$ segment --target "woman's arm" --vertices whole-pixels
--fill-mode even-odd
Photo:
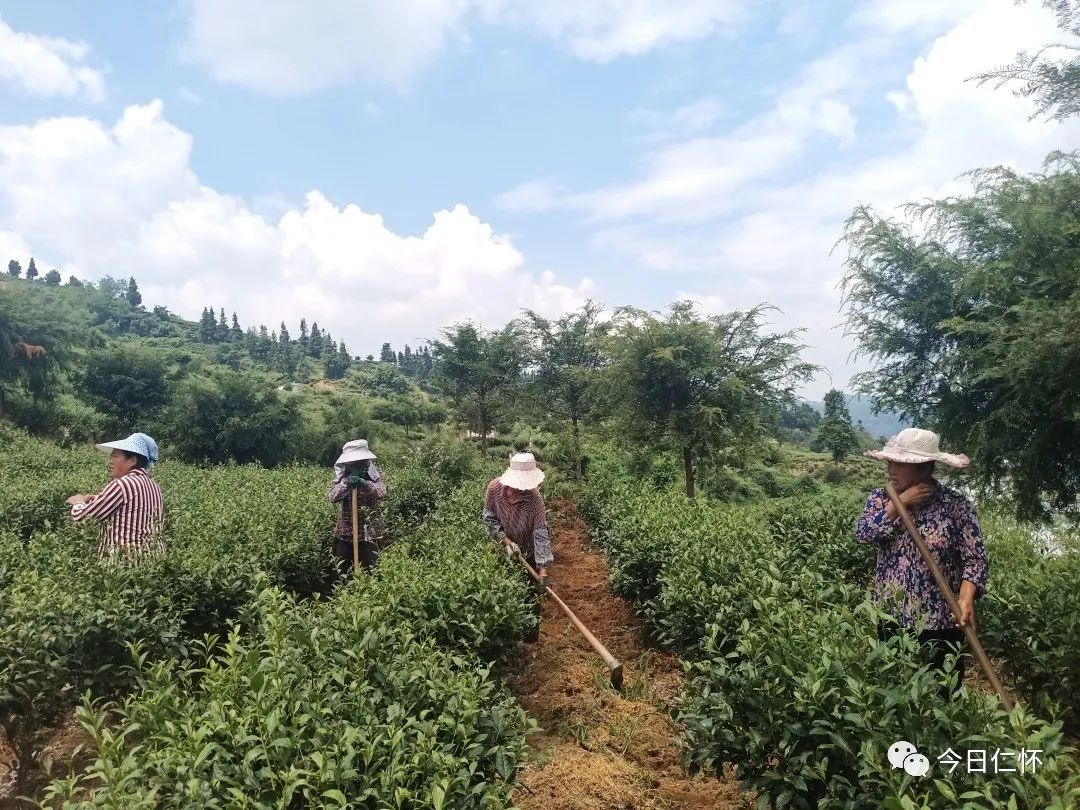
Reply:
[[[974,587],[974,596],[980,596],[984,593],[988,579],[989,567],[978,521],[973,505],[964,498],[959,506],[955,520],[955,528],[958,534],[958,546],[963,567],[962,579]]]
[[[75,503],[71,509],[71,515],[74,521],[78,522],[85,518],[106,519],[116,512],[125,502],[125,493],[118,480],[114,479],[105,486],[101,492],[82,503]]]
[[[864,508],[864,512],[857,522],[855,529],[855,537],[858,542],[866,544],[896,539],[903,531],[902,524],[899,518],[892,518],[886,508],[888,499],[883,489],[874,489],[869,496]]]
[[[344,500],[348,492],[349,487],[344,477],[333,484],[329,491],[328,495],[329,501],[335,503]]]

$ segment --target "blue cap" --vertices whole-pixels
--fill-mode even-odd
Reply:
[[[152,467],[159,457],[158,447],[153,438],[144,433],[133,433],[125,439],[96,445],[98,449],[108,452],[116,449],[141,455],[148,460],[148,467]]]

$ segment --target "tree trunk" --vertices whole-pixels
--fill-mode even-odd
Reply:
[[[572,429],[574,442],[575,474],[577,487],[580,489],[583,483],[582,462],[579,421],[576,416],[572,418]]]
[[[687,497],[691,499],[695,498],[695,482],[692,451],[692,447],[688,445],[683,448],[683,458]]]

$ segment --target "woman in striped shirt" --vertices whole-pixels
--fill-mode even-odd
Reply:
[[[160,487],[150,478],[148,471],[158,459],[158,447],[151,437],[142,433],[136,433],[123,440],[96,445],[99,449],[110,453],[109,463],[110,481],[97,495],[74,495],[67,499],[73,520],[77,522],[90,518],[100,521],[99,559],[108,560],[138,561],[164,552],[164,507]]]

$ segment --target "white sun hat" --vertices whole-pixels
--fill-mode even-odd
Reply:
[[[939,451],[939,436],[934,432],[917,428],[907,428],[888,440],[883,449],[878,451],[866,451],[865,455],[878,459],[903,463],[923,463],[933,461],[939,461],[954,468],[963,468],[969,466],[970,460],[965,454],[952,454]]]
[[[335,466],[343,466],[347,464],[365,460],[372,460],[377,457],[370,449],[367,440],[360,439],[348,442],[342,447],[342,452],[335,463]]]
[[[538,468],[536,460],[532,453],[518,453],[511,457],[506,471],[500,476],[499,481],[505,486],[520,490],[530,490],[538,488],[545,477],[545,473]]]

